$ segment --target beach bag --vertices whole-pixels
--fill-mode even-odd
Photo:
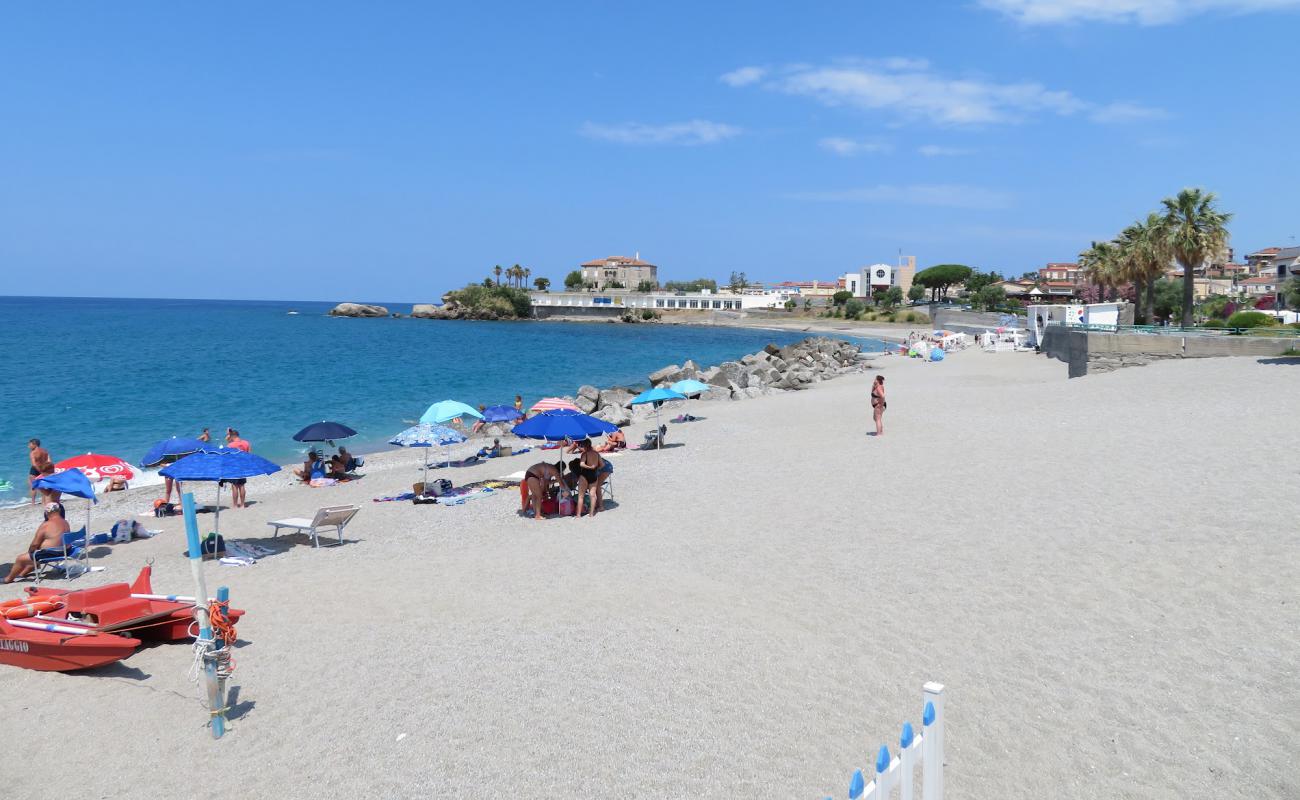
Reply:
[[[439,479],[427,484],[425,493],[436,497],[445,495],[452,491],[453,485],[449,479]]]
[[[200,549],[202,554],[208,555],[226,552],[223,537],[215,533],[209,533],[202,542]]]
[[[175,504],[160,500],[156,500],[154,504],[154,515],[157,517],[165,517],[172,516],[175,512]]]
[[[558,513],[562,516],[572,516],[576,508],[576,504],[573,498],[566,494],[558,500]]]
[[[138,521],[122,519],[116,522],[111,529],[111,541],[114,543],[125,543],[130,541],[134,538],[142,536],[143,527]]]

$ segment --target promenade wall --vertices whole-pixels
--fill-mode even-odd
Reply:
[[[1133,366],[1141,366],[1163,359],[1222,357],[1234,356],[1267,357],[1277,356],[1289,348],[1300,348],[1300,338],[1276,338],[1218,335],[1199,335],[1183,336],[1121,332],[1117,333],[1078,330],[1059,326],[1047,326],[1040,349],[1043,353],[1066,363],[1071,378]]]

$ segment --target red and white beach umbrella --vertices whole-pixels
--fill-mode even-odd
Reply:
[[[96,482],[107,478],[120,477],[129,480],[134,477],[134,473],[129,464],[118,457],[102,454],[89,453],[69,458],[55,464],[56,472],[74,468],[81,470],[91,482]]]
[[[561,409],[582,412],[579,408],[569,401],[556,397],[541,399],[529,409],[531,413],[539,413],[543,411],[557,410]]]

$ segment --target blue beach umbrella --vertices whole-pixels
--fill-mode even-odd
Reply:
[[[32,488],[39,489],[56,490],[66,495],[70,495],[86,499],[90,501],[87,505],[86,542],[89,543],[90,531],[91,506],[97,502],[94,489],[88,478],[78,469],[73,468],[35,480],[32,484]]]
[[[490,423],[503,422],[510,422],[524,417],[523,413],[512,406],[504,405],[495,405],[484,408],[482,419],[486,422]]]
[[[404,447],[421,447],[428,448],[436,446],[441,446],[447,448],[447,464],[450,465],[450,446],[459,443],[466,441],[466,436],[460,432],[444,426],[427,423],[420,423],[401,432],[389,440],[389,444]],[[426,455],[424,466],[424,477],[427,483],[427,470],[430,466]]]
[[[684,396],[697,395],[709,390],[711,388],[709,385],[693,379],[684,379],[671,385],[670,389]]]
[[[260,475],[265,475],[280,471],[281,467],[262,457],[236,449],[223,447],[210,449],[187,456],[160,470],[160,474],[176,481],[218,481],[214,529],[219,531],[219,521],[221,481],[243,479]]]
[[[541,412],[515,426],[512,432],[517,436],[554,442],[570,439],[574,440],[607,434],[617,430],[616,425],[567,408]]]
[[[357,432],[349,427],[340,423],[329,421],[323,421],[306,426],[292,437],[295,441],[304,442],[329,442],[354,436]]]
[[[192,438],[174,436],[153,445],[140,462],[141,467],[152,467],[164,463],[169,463],[182,457],[201,451],[219,449],[214,445]]]
[[[676,391],[662,387],[656,387],[640,394],[631,401],[631,405],[638,405],[652,403],[655,411],[656,421],[655,433],[656,449],[661,449],[663,438],[660,434],[660,407],[664,401],[686,399],[684,395]]]
[[[431,405],[420,418],[418,422],[440,424],[468,416],[481,420],[484,416],[467,404],[451,400],[444,400]]]

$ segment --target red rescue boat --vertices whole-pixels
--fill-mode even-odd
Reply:
[[[102,666],[116,662],[130,656],[141,643],[139,639],[121,635],[26,619],[7,619],[0,614],[0,663],[41,671],[69,671]]]
[[[81,590],[50,589],[32,587],[27,590],[31,601],[47,598],[62,600],[63,608],[40,615],[37,620],[84,627],[101,632],[127,632],[142,639],[156,641],[181,641],[193,638],[195,598],[154,593],[151,583],[151,567],[146,564],[132,584],[117,583]],[[226,615],[233,625],[245,614],[241,609],[228,609]]]

